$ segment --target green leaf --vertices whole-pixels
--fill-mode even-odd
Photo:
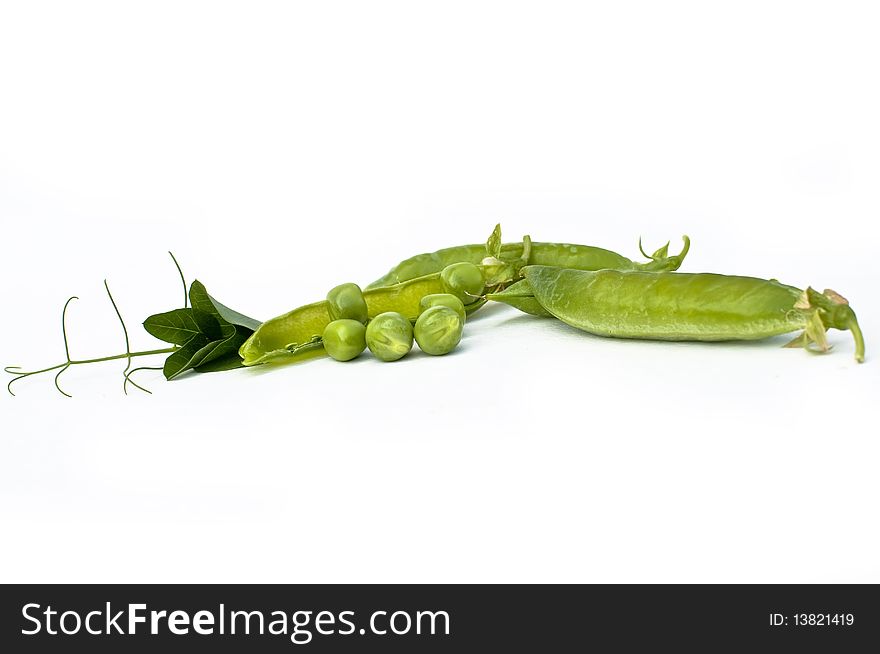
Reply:
[[[253,332],[246,328],[227,324],[223,326],[224,338],[208,341],[203,335],[197,335],[179,350],[168,357],[165,364],[164,371],[167,379],[171,380],[192,369],[202,372],[233,369],[244,365],[237,351]]]
[[[224,328],[224,334],[225,338],[211,342],[212,348],[204,353],[204,355],[198,363],[193,364],[193,367],[206,364],[215,359],[224,357],[231,352],[237,353],[242,344],[244,343],[252,332],[243,328],[227,324]]]
[[[500,259],[502,244],[501,228],[500,224],[496,224],[495,228],[487,241],[486,246],[487,256],[497,258],[495,259]]]
[[[195,308],[175,310],[150,316],[143,323],[144,327],[148,333],[163,341],[182,346],[189,342],[195,335],[203,335],[211,341],[221,337],[220,324],[212,315]]]
[[[235,311],[216,301],[208,294],[204,285],[196,279],[190,287],[189,296],[192,307],[151,316],[143,323],[147,331],[158,338],[182,346],[166,359],[163,370],[166,379],[171,380],[192,369],[203,371],[229,370],[243,365],[237,351],[261,323]]]
[[[189,293],[190,301],[193,307],[202,311],[209,313],[222,323],[224,321],[233,325],[238,325],[254,331],[260,326],[261,322],[249,317],[229,308],[218,301],[208,294],[204,285],[196,279],[191,285]]]
[[[214,372],[230,370],[244,367],[243,361],[236,351],[230,352],[223,356],[212,360],[209,362],[201,364],[193,370],[199,373]]]
[[[210,314],[219,320],[220,316],[210,299],[204,285],[195,279],[190,286],[189,295],[191,305],[193,308]]]
[[[204,356],[202,352],[206,347],[210,346],[211,342],[203,334],[196,334],[179,349],[170,355],[166,360],[163,367],[163,373],[167,380],[171,380],[201,362]]]
[[[208,296],[222,318],[228,322],[234,325],[246,328],[252,332],[256,330],[262,324],[261,321],[251,318],[227,307],[209,295]]]

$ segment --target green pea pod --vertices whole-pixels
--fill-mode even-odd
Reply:
[[[598,270],[608,268],[618,270],[639,270],[655,272],[678,270],[689,250],[690,242],[685,235],[683,251],[678,255],[668,256],[668,243],[651,255],[644,254],[651,261],[638,263],[612,251],[593,246],[561,243],[537,242],[525,242],[502,244],[496,254],[488,251],[487,244],[471,244],[442,249],[432,253],[419,254],[401,262],[380,278],[368,285],[367,289],[391,285],[440,271],[450,264],[465,262],[476,264],[484,263],[487,255],[506,262],[520,260],[525,253],[529,265],[544,265],[581,270]],[[497,225],[493,237],[500,237],[500,230]]]
[[[536,262],[532,265],[553,265],[561,268],[583,270],[595,270],[582,266],[591,265],[601,266],[597,270],[602,268],[626,271],[639,270],[646,272],[658,272],[675,270],[680,266],[689,249],[690,239],[684,235],[684,246],[681,254],[668,257],[668,243],[651,255],[645,253],[639,241],[639,250],[652,261],[644,264],[637,264],[612,252],[600,250],[613,256],[595,253],[601,249],[588,246],[571,246],[561,245],[554,251],[547,249],[536,258],[552,259],[561,263],[553,264],[540,264]],[[541,317],[554,317],[536,299],[527,279],[523,279],[498,292],[486,294],[486,299],[504,303],[529,314]],[[589,248],[587,255],[582,251],[584,247]],[[530,256],[528,260],[532,261],[537,256]]]
[[[573,327],[601,336],[680,341],[756,340],[804,329],[788,346],[827,351],[826,331],[830,328],[852,331],[855,343],[855,359],[861,363],[864,359],[864,340],[854,312],[843,297],[830,289],[820,293],[810,288],[803,290],[771,280],[706,273],[694,274],[668,272],[662,273],[606,270],[591,272],[543,266],[529,266],[522,269],[537,300],[547,311]]]
[[[300,307],[262,323],[238,351],[246,367],[271,362],[290,362],[307,360],[324,354],[320,336],[331,321],[329,304],[326,300]],[[399,312],[414,322],[421,312],[420,303],[424,296],[444,292],[444,284],[439,272],[391,286],[366,290],[363,294],[369,318],[388,312]],[[480,299],[464,307],[470,314],[485,303],[485,299]]]
[[[624,269],[656,270],[678,269],[689,248],[689,239],[685,235],[683,251],[678,255],[667,256],[668,244],[655,252],[648,263],[638,264],[613,252],[596,247],[561,244],[535,244],[526,236],[521,243],[501,245],[500,226],[496,226],[486,245],[461,246],[415,257],[402,263],[382,279],[369,285],[363,293],[369,319],[388,311],[400,313],[415,321],[419,314],[419,301],[426,295],[449,292],[441,274],[448,265],[464,262],[478,264],[489,291],[520,278],[520,269],[527,263],[552,262],[591,270],[614,265]],[[326,301],[300,307],[262,324],[238,351],[246,366],[272,362],[295,362],[324,355],[320,336],[332,317]],[[487,301],[484,297],[466,305],[468,314],[477,310]],[[417,276],[420,271],[430,271]]]
[[[541,317],[555,317],[551,313],[544,308],[536,299],[529,283],[527,279],[522,279],[502,291],[496,293],[492,293],[485,295],[487,300],[499,302],[509,305],[525,313]]]

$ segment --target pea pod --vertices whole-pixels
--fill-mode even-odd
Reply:
[[[324,354],[320,336],[331,321],[329,304],[326,300],[300,307],[263,323],[259,327],[241,347],[239,353],[245,366],[284,361],[290,362],[307,360]],[[445,292],[444,282],[439,272],[391,286],[364,290],[363,295],[369,319],[386,312],[399,312],[412,321],[416,320],[421,311],[420,303],[423,296]],[[465,306],[466,311],[473,312],[485,303],[484,298]]]
[[[683,238],[684,244],[681,254],[668,257],[668,243],[651,255],[646,254],[639,243],[639,250],[652,261],[645,264],[637,264],[612,252],[589,246],[560,246],[555,253],[545,247],[543,254],[537,258],[553,259],[559,263],[552,264],[540,264],[534,261],[533,265],[551,265],[565,269],[588,270],[611,269],[624,271],[641,270],[647,272],[675,271],[682,263],[690,247],[690,239],[686,234]],[[554,317],[536,299],[527,279],[522,279],[507,288],[487,295],[486,299],[507,304],[526,313],[541,317]],[[587,265],[596,265],[596,268],[586,268]],[[535,256],[530,256],[528,261],[532,262]],[[586,252],[580,248],[590,248]],[[533,251],[537,244],[532,243]],[[598,251],[609,254],[596,254]]]
[[[538,302],[550,313],[573,327],[601,336],[681,341],[756,340],[804,329],[788,346],[812,348],[827,352],[826,329],[851,330],[855,343],[855,359],[860,362],[864,360],[864,340],[854,312],[843,297],[831,290],[820,293],[810,288],[803,290],[771,280],[706,273],[693,274],[669,272],[663,273],[606,270],[591,272],[544,266],[529,266],[522,269]]]
[[[619,270],[639,270],[655,272],[678,270],[686,256],[690,245],[689,239],[685,236],[683,250],[679,255],[668,256],[668,243],[650,255],[642,252],[650,261],[643,263],[637,263],[615,252],[594,246],[562,243],[530,242],[531,251],[527,253],[527,264],[545,265],[582,270],[597,270],[609,268]],[[387,273],[367,286],[368,289],[391,285],[440,271],[449,265],[462,262],[481,264],[487,256],[487,244],[471,244],[442,249],[435,252],[416,255],[399,263]],[[523,242],[501,244],[496,257],[502,261],[514,261],[523,257],[524,250],[530,246]],[[496,226],[496,232],[500,236],[500,229]]]
[[[637,264],[613,252],[590,246],[545,243],[536,245],[526,236],[521,243],[502,245],[500,227],[496,225],[486,244],[445,249],[428,255],[420,255],[404,262],[389,273],[397,282],[379,287],[375,281],[363,293],[369,319],[388,311],[401,313],[414,321],[419,314],[419,301],[426,295],[449,292],[449,271],[461,268],[461,264],[478,265],[490,290],[520,278],[520,269],[527,263],[548,261],[569,266],[593,269],[614,265],[627,269],[677,269],[688,252],[690,241],[685,235],[683,251],[678,255],[668,256],[668,244],[657,250],[646,264]],[[320,334],[333,317],[326,301],[303,306],[264,323],[238,350],[245,366],[282,361],[299,361],[324,355]],[[471,313],[487,302],[484,297],[466,305],[467,312]],[[424,270],[433,271],[420,276],[408,277]],[[470,257],[469,261],[458,260],[464,256]],[[468,298],[471,293],[463,293],[462,297]]]
[[[540,317],[553,317],[553,315],[542,306],[537,300],[527,279],[522,279],[503,290],[495,293],[491,293],[486,295],[487,300],[504,303],[528,314]]]

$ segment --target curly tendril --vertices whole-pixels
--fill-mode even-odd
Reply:
[[[60,386],[59,379],[64,372],[74,365],[82,365],[122,359],[126,359],[126,366],[123,372],[123,390],[126,396],[128,383],[144,392],[152,395],[152,392],[134,381],[131,377],[133,373],[142,370],[162,370],[162,367],[143,366],[132,369],[132,358],[137,357],[173,353],[178,347],[163,348],[136,352],[131,351],[128,331],[120,311],[105,279],[104,284],[105,290],[122,327],[125,343],[125,353],[91,359],[73,360],[70,355],[70,349],[66,326],[66,316],[68,308],[71,302],[80,298],[74,295],[65,302],[62,312],[62,332],[65,355],[65,362],[42,369],[24,372],[20,366],[6,366],[3,371],[14,376],[7,384],[7,391],[14,396],[12,385],[19,380],[32,376],[53,371],[57,371],[54,377],[54,385],[59,392],[66,397],[73,397]],[[186,280],[179,264],[173,254],[169,251],[171,257],[179,274],[184,292],[184,308],[188,308],[188,300]]]

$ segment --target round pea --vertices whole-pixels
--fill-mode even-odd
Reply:
[[[361,289],[357,284],[347,283],[335,287],[327,293],[328,309],[331,321],[342,319],[350,319],[365,323],[368,317],[367,306]]]
[[[464,324],[466,320],[466,313],[464,305],[460,299],[454,295],[446,293],[440,294],[432,294],[424,296],[420,301],[420,308],[422,312],[434,306],[445,306],[454,310],[459,316]]]
[[[445,306],[434,306],[423,312],[417,320],[414,331],[416,340],[421,350],[430,355],[441,355],[449,353],[458,345],[461,339],[463,327],[463,322],[455,310]]]
[[[442,270],[441,277],[445,290],[449,293],[456,296],[465,305],[472,303],[482,294],[484,287],[483,275],[479,267],[472,263],[466,262],[460,262],[449,265]]]
[[[351,319],[341,319],[330,322],[323,331],[322,338],[323,344],[329,356],[338,361],[348,361],[355,358],[363,352],[366,347],[366,329],[362,322]]]
[[[396,312],[386,312],[378,315],[369,322],[366,328],[366,343],[371,352],[379,359],[386,362],[395,361],[403,357],[412,349],[413,339],[413,329],[409,320],[401,314]]]

